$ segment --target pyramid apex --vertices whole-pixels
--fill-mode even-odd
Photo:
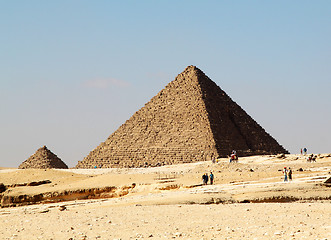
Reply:
[[[45,144],[44,146],[43,146],[38,149],[37,148],[37,152],[50,152],[50,151]]]
[[[190,65],[185,68],[187,69],[196,69],[197,67],[193,65]]]
[[[190,76],[196,75],[199,76],[205,76],[204,72],[197,67],[193,65],[189,65],[191,66],[187,66],[185,69],[180,75],[182,74]]]
[[[190,65],[186,67],[184,71],[185,72],[189,72],[193,71],[200,70],[200,69],[193,65]]]

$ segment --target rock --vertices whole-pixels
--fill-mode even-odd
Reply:
[[[275,157],[281,159],[286,158],[285,154],[283,153],[279,154]]]
[[[331,184],[331,177],[330,177],[323,183]]]
[[[4,192],[5,190],[6,192],[7,187],[2,183],[0,183],[0,193]]]
[[[175,235],[177,237],[181,237],[182,235],[182,233],[180,232],[176,232]]]
[[[48,184],[52,182],[49,180],[43,180],[41,181],[36,182],[32,182],[25,184],[28,186],[37,186],[45,184]]]
[[[49,212],[49,209],[43,209],[45,210],[41,210],[40,213],[45,213]]]
[[[63,205],[58,208],[60,209],[58,210],[63,211],[67,209],[66,206]]]

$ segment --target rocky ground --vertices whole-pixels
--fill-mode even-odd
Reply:
[[[331,155],[324,154],[317,158],[317,162],[307,162],[304,156],[297,155],[275,156],[256,156],[239,159],[238,163],[228,163],[228,159],[219,159],[218,163],[205,162],[149,168],[125,169],[100,169],[36,170],[0,169],[0,178],[4,188],[1,193],[0,228],[0,239],[138,239],[142,238],[155,239],[169,239],[173,238],[192,239],[331,239],[331,187],[324,183],[331,175]],[[211,171],[215,174],[215,185],[202,185],[201,177],[203,173]],[[293,168],[293,181],[284,183],[281,171],[285,166]]]

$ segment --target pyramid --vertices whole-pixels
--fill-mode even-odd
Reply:
[[[188,67],[130,118],[111,135],[108,139],[93,150],[83,160],[78,162],[76,168],[107,167],[143,167],[192,162],[207,160],[214,158],[228,156],[232,150],[236,150],[239,156],[285,153],[289,153],[238,105],[219,87],[194,65]]]
[[[34,168],[39,169],[60,168],[63,169],[68,169],[68,166],[45,146],[43,146],[36,151],[36,153],[31,156],[21,164],[19,166],[20,169]]]

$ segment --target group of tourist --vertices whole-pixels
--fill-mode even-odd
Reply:
[[[317,156],[313,154],[311,154],[306,158],[307,162],[316,162],[316,160]],[[305,148],[301,148],[300,153],[301,151],[301,155],[307,155],[308,151],[306,147]]]
[[[209,184],[208,183],[209,180],[211,185],[212,185],[214,181],[214,176],[212,172],[211,171],[209,177],[207,173],[206,173],[202,176],[203,184],[205,185]]]
[[[284,182],[291,181],[292,181],[292,169],[289,167],[290,168],[284,167],[283,171],[284,177]]]
[[[230,163],[233,162],[238,162],[238,156],[236,150],[234,150],[231,152],[230,159]],[[213,157],[211,161],[212,161],[213,164],[218,163],[219,159],[215,159],[215,157]]]
[[[282,170],[284,177],[284,182],[292,181],[292,169],[289,167],[284,167],[283,172]],[[206,185],[208,184],[208,181],[210,181],[210,184],[213,184],[214,178],[214,176],[212,172],[211,171],[209,177],[207,173],[206,173],[202,175],[203,184]],[[233,150],[230,157],[230,163],[234,161],[238,161],[238,158],[237,154],[235,150]],[[316,155],[315,157],[312,153],[307,159],[307,161],[316,161]],[[306,155],[308,150],[306,149],[308,148],[305,148],[301,149],[301,154],[302,154]],[[215,158],[213,158],[212,161],[214,163],[216,162]]]
[[[307,162],[316,162],[316,160],[317,156],[313,154],[310,154],[307,158]]]
[[[302,156],[302,154],[306,155],[308,151],[306,147],[302,148],[304,149],[300,148],[302,149],[300,151]]]

